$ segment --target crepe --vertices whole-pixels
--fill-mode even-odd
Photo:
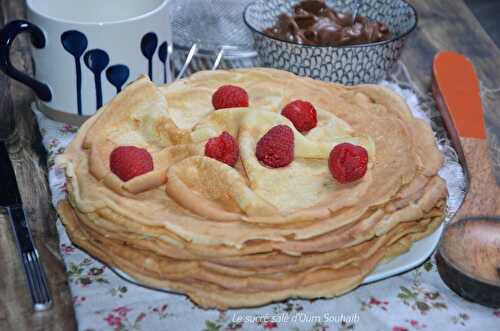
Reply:
[[[228,71],[199,72],[189,78],[158,88],[143,76],[125,89],[82,126],[75,139],[58,161],[66,172],[68,197],[58,208],[72,241],[105,262],[121,268],[143,283],[185,293],[203,307],[227,308],[259,305],[289,297],[331,297],[353,289],[383,259],[400,254],[416,240],[432,232],[442,221],[447,193],[445,182],[437,175],[443,161],[430,128],[426,123],[413,117],[403,99],[388,89],[374,85],[345,86],[317,81],[272,69],[241,69]],[[293,162],[286,167],[274,169],[262,165],[255,156],[256,143],[269,129],[282,123],[293,130],[295,145]],[[362,179],[348,184],[342,184],[333,179],[328,168],[328,156],[333,147],[344,142],[363,146],[369,154],[368,171]],[[155,170],[124,182],[109,169],[109,156],[114,147],[129,145],[145,148],[152,156]],[[298,132],[289,120],[279,113],[286,104],[298,98],[311,102],[317,110],[318,126],[306,133]],[[204,156],[205,142],[225,131],[236,138],[239,148],[239,159],[234,167]],[[245,88],[249,96],[249,107],[214,110],[210,99],[217,87],[229,84]]]

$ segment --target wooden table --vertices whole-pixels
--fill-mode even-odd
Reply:
[[[29,107],[34,95],[25,87],[0,73],[0,123],[4,123],[13,115],[17,127],[8,140],[8,149],[13,162],[23,200],[28,212],[32,231],[48,275],[50,286],[54,299],[54,306],[52,310],[38,314],[32,311],[30,299],[21,266],[6,217],[0,213],[0,330],[69,330],[76,329],[72,300],[67,283],[66,273],[58,249],[58,239],[55,226],[56,214],[49,201],[50,197],[47,181],[45,152],[41,143],[36,121]],[[412,0],[419,13],[419,28],[411,37],[403,56],[403,61],[421,89],[428,90],[430,83],[431,64],[434,54],[440,50],[452,50],[460,52],[471,58],[483,84],[489,87],[500,87],[500,51],[487,34],[462,0]],[[500,165],[500,98],[485,98],[486,118],[491,147],[496,151],[491,155]],[[26,72],[32,72],[29,39],[24,36],[15,43],[12,56],[17,67]],[[0,17],[2,25],[11,20],[25,17],[24,0],[0,0]],[[500,169],[496,169],[499,178]],[[0,124],[0,131],[4,127]]]

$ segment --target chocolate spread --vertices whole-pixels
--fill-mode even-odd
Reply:
[[[391,33],[386,25],[381,22],[370,20],[362,16],[357,16],[353,25],[352,22],[352,14],[348,13],[338,12],[333,9],[328,7],[323,1],[317,0],[306,0],[301,2],[293,7],[293,13],[291,16],[285,13],[281,14],[276,25],[265,30],[265,34],[282,40],[296,42],[302,44],[323,46],[328,45],[336,46],[362,44],[383,41],[391,38]]]

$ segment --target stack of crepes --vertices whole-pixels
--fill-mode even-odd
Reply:
[[[196,303],[205,308],[251,307],[289,298],[313,298],[337,296],[354,288],[382,261],[406,252],[413,242],[433,232],[442,223],[447,194],[446,184],[437,174],[443,161],[430,127],[421,120],[414,118],[404,100],[389,89],[375,85],[344,86],[299,77],[283,71],[267,69],[201,72],[166,86],[157,87],[144,76],[131,84],[81,127],[75,139],[57,162],[65,168],[68,195],[58,208],[71,240],[95,257],[127,273],[140,283],[186,294]],[[256,142],[277,123],[294,128],[294,162],[283,168],[268,168],[257,160],[255,154]],[[347,184],[338,183],[329,172],[328,156],[333,147],[343,141],[362,146],[369,152],[368,170],[362,179]],[[111,151],[118,146],[135,146],[147,149],[153,158],[154,170],[125,182],[110,171],[109,159]],[[307,133],[300,133],[280,112],[284,105],[295,99],[308,100],[317,110],[318,125]],[[205,155],[204,147],[209,138],[219,136],[225,130],[238,140],[239,158],[234,168]],[[249,97],[249,107],[214,110],[211,99],[215,90],[226,83],[245,88]]]

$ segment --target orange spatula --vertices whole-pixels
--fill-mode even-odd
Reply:
[[[448,286],[460,295],[472,301],[493,307],[500,307],[500,218],[493,216],[500,214],[500,189],[497,185],[489,152],[482,107],[479,82],[472,64],[465,56],[452,52],[441,52],[435,56],[433,66],[433,93],[449,134],[462,164],[465,168],[468,179],[468,187],[465,199],[459,210],[445,230],[436,257],[439,273]]]

